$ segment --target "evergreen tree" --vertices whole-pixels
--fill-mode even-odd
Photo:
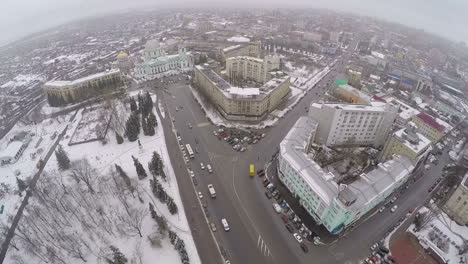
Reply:
[[[147,177],[147,174],[144,168],[137,158],[135,158],[132,154],[131,158],[132,157],[137,174],[139,179],[141,180]]]
[[[18,177],[16,178],[17,182],[18,190],[21,197],[21,193],[25,190],[27,189],[28,185],[21,179],[19,179]]]
[[[124,140],[123,140],[122,136],[119,135],[119,133],[115,132],[116,138],[116,140],[118,144],[122,144]]]
[[[156,127],[157,125],[157,120],[153,112],[151,111],[148,115],[148,119],[147,121],[148,125],[153,126],[151,127]]]
[[[112,259],[106,258],[108,259],[106,259],[109,264],[124,264],[128,262],[127,258],[121,253],[119,249],[113,246],[110,246],[110,248],[112,252]]]
[[[145,119],[142,115],[141,122],[141,124],[143,132],[144,135],[148,135],[148,126],[146,118]]]
[[[148,116],[148,114],[152,112],[153,108],[153,102],[151,96],[148,91],[147,91],[142,101],[144,106],[142,109],[142,114],[144,117]]]
[[[173,215],[178,213],[178,208],[174,201],[172,197],[168,196],[166,199],[166,203],[170,213]]]
[[[165,175],[163,170],[164,166],[160,156],[155,150],[153,153],[153,154],[152,158],[148,165],[150,171],[154,176],[158,176],[158,175],[163,177],[163,179],[165,179]]]
[[[134,98],[132,97],[130,97],[130,108],[132,112],[134,112],[138,110],[137,104]]]
[[[178,238],[177,234],[171,230],[168,231],[170,241],[172,245],[175,245],[176,241]]]
[[[155,196],[161,203],[165,203],[167,199],[168,196],[166,192],[163,187],[157,179],[158,178],[153,177],[153,179],[150,179],[150,184],[152,191]]]
[[[61,145],[59,145],[57,150],[55,152],[56,157],[58,164],[60,170],[66,170],[70,168],[70,161],[68,157],[68,155],[63,149]]]
[[[120,177],[122,177],[125,183],[132,194],[133,194],[134,191],[134,187],[132,186],[130,178],[128,176],[119,165],[115,164],[115,167]]]
[[[136,113],[132,113],[126,123],[126,135],[130,142],[131,141],[132,142],[137,140],[138,139],[138,135],[140,131],[139,117],[138,116]]]
[[[147,134],[148,136],[152,136],[155,135],[155,130],[154,126],[150,125],[147,123]]]
[[[152,217],[156,222],[158,226],[158,230],[161,235],[163,235],[167,232],[168,228],[168,226],[167,221],[163,215],[158,215],[154,208],[153,204],[149,203],[149,209]]]
[[[142,98],[141,94],[138,94],[137,98],[138,100],[138,110],[144,117],[146,112],[143,96]]]

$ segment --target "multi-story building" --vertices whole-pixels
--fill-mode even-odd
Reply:
[[[231,57],[242,56],[257,57],[257,58],[261,56],[261,51],[260,42],[250,42],[247,44],[239,44],[227,47],[221,50],[221,58],[223,63],[226,62],[226,59]]]
[[[358,70],[353,69],[349,69],[348,72],[348,83],[352,86],[358,88],[361,86],[361,82],[362,72]]]
[[[236,57],[231,57],[226,59],[226,73],[230,79],[234,79],[239,78],[245,80],[252,80],[258,83],[262,84],[266,82],[271,79],[270,72],[274,70],[279,70],[280,66],[280,58],[277,56],[267,56],[263,59],[253,57],[243,56],[238,56]]]
[[[317,140],[317,134],[320,123],[309,117],[300,117],[280,144],[278,174],[281,181],[318,224],[322,224],[330,233],[337,233],[351,225],[387,198],[395,190],[405,183],[414,167],[410,159],[404,156],[396,156],[391,160],[380,164],[374,169],[360,175],[358,179],[349,184],[337,184],[338,178],[332,172],[322,169],[308,154],[310,143]]]
[[[143,76],[148,75],[153,75],[166,72],[170,70],[180,70],[188,68],[192,68],[194,64],[193,59],[190,53],[186,51],[186,47],[180,46],[178,50],[178,54],[171,55],[167,55],[157,40],[149,40],[146,44],[143,52],[142,61],[136,64],[135,69],[136,76],[137,75]]]
[[[318,143],[328,146],[344,145],[349,146],[357,145],[362,146],[371,146],[378,147],[384,144],[393,123],[396,117],[398,108],[392,104],[379,102],[372,102],[368,105],[346,104],[337,104],[331,103],[321,104],[315,103],[311,104],[309,111],[309,116],[319,122],[315,138]]]
[[[265,83],[260,88],[246,88],[234,87],[212,70],[199,65],[195,67],[194,87],[199,91],[211,102],[226,119],[235,120],[259,120],[263,118],[278,106],[289,92],[290,77],[282,74],[273,75],[273,78]]]
[[[70,81],[56,80],[45,83],[43,89],[51,106],[55,106],[82,101],[92,97],[108,93],[111,93],[123,87],[124,83],[120,70],[116,69],[106,71]]]
[[[117,68],[123,73],[127,74],[131,72],[131,71],[134,67],[134,65],[128,54],[124,52],[120,52],[116,57],[115,66]]]
[[[425,113],[422,112],[412,117],[412,122],[414,122],[418,128],[418,132],[430,139],[432,143],[436,142],[446,134],[446,127],[438,123],[436,119]]]
[[[468,172],[464,177],[460,184],[450,198],[449,198],[444,207],[445,212],[456,222],[461,225],[468,225]]]
[[[416,132],[416,126],[410,122],[406,128],[403,128],[397,131],[386,141],[385,145],[381,154],[380,160],[385,161],[391,159],[395,155],[402,155],[407,157],[411,159],[412,163],[415,165],[425,157],[429,152],[431,150],[430,145],[432,144],[430,140],[421,134]]]

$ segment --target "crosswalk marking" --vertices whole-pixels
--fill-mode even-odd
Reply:
[[[208,126],[211,124],[208,122],[202,122],[204,123],[199,123],[198,122],[197,127],[203,127]]]
[[[264,241],[260,235],[259,234],[257,244],[257,248],[261,251],[263,255],[267,257],[271,255],[271,253],[267,245]]]

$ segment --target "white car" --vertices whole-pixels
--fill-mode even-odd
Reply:
[[[177,136],[178,141],[181,141],[182,140],[180,136]]]
[[[391,212],[395,212],[397,210],[398,206],[396,205],[395,205],[391,208]]]
[[[230,230],[229,224],[228,223],[226,219],[227,218],[222,218],[221,221],[222,224],[224,229],[226,232]]]
[[[209,173],[212,173],[213,172],[212,168],[210,164],[206,164],[208,165],[206,166]]]
[[[276,203],[273,203],[273,207],[274,209],[277,213],[281,213],[282,209],[280,205]]]
[[[198,192],[198,197],[201,199],[203,199],[203,195],[202,192]]]
[[[293,235],[296,240],[298,243],[302,243],[303,241],[302,237],[297,233],[294,233]]]
[[[189,172],[189,173],[192,178],[195,177],[194,173],[191,169]]]
[[[382,206],[379,210],[380,213],[384,212],[386,208],[385,206]]]
[[[378,247],[378,244],[376,243],[374,244],[370,247],[371,251],[375,251]]]
[[[200,166],[203,171],[205,168],[204,164],[202,163],[200,163]]]

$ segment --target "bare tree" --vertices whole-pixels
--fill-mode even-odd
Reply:
[[[146,208],[140,208],[128,207],[124,206],[125,208],[125,212],[119,215],[118,218],[120,221],[122,225],[121,226],[121,230],[125,232],[126,234],[131,235],[138,235],[141,237],[143,237],[141,232],[142,226],[143,221],[146,216],[148,212],[147,212]]]
[[[73,179],[79,183],[80,181],[84,182],[87,187],[92,194],[96,193],[95,192],[93,187],[93,183],[95,179],[96,175],[96,169],[92,168],[88,160],[86,159],[83,159],[72,162],[72,175]]]

